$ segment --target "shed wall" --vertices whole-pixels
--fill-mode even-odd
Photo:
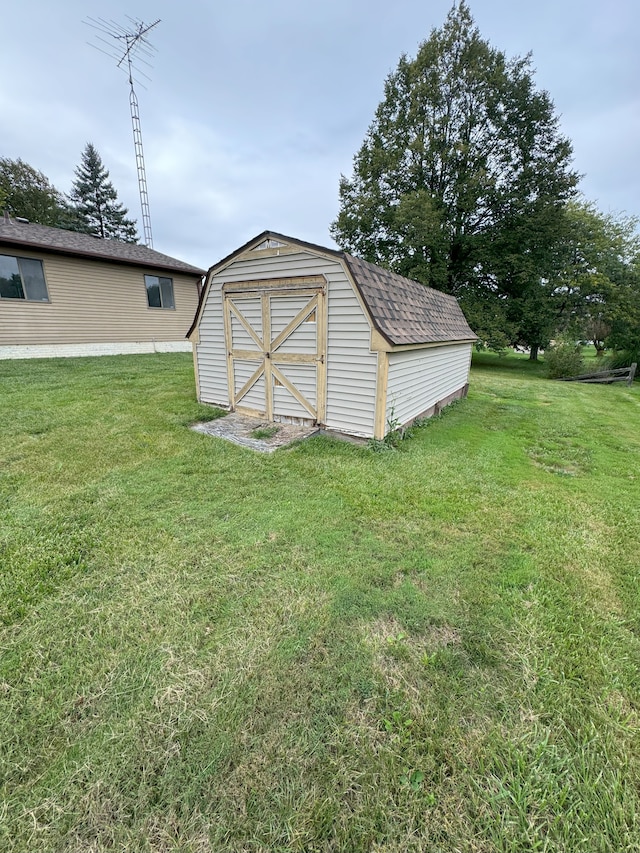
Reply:
[[[201,313],[198,329],[199,342],[194,345],[194,357],[200,401],[226,407],[230,406],[226,360],[226,351],[221,287],[223,280],[214,279],[206,295],[206,300]]]
[[[195,344],[195,354],[200,386],[200,399],[205,402],[228,406],[230,401],[228,388],[222,300],[222,284],[256,280],[315,275],[324,275],[327,281],[327,399],[325,423],[327,427],[356,434],[372,435],[375,411],[377,354],[370,351],[371,329],[357,296],[340,263],[329,258],[302,251],[268,256],[243,256],[215,275],[208,292],[199,323],[199,343]]]
[[[328,428],[348,433],[370,437],[374,435],[378,354],[371,351],[371,327],[352,285],[340,264],[336,262],[333,269],[327,276],[329,281],[328,314],[327,399],[326,424]]]
[[[404,424],[428,411],[437,403],[445,399],[465,386],[468,382],[472,344],[462,343],[389,353],[389,361],[386,416],[387,423],[391,420]]]
[[[183,341],[192,321],[198,302],[197,283],[195,278],[172,272],[164,273],[173,278],[175,309],[148,308],[144,273],[159,275],[158,270],[129,266],[2,247],[0,253],[42,260],[50,302],[31,302],[19,299],[0,299],[0,346],[59,345],[126,342]]]

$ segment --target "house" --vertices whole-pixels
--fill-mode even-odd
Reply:
[[[267,231],[253,239],[210,269],[189,336],[193,344],[198,400],[280,422],[321,424],[326,429],[364,437],[382,438],[391,428],[430,415],[467,392],[472,345],[476,339],[455,298],[344,253]]]
[[[185,338],[198,303],[199,286],[205,271],[143,246],[31,223],[5,215],[0,221],[0,358],[13,358],[112,354],[190,349]]]

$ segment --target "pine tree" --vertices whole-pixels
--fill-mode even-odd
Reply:
[[[117,193],[109,177],[109,172],[105,167],[98,152],[91,142],[87,144],[82,154],[81,164],[76,168],[70,198],[76,209],[84,231],[96,234],[105,239],[115,239],[133,243],[139,242],[135,222],[127,217],[128,211],[117,199]]]

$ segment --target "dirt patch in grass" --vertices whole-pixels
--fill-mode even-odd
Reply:
[[[462,652],[462,639],[459,630],[448,624],[431,625],[421,634],[408,633],[397,620],[391,617],[379,619],[363,627],[362,632],[364,641],[372,651],[374,668],[388,688],[405,696],[413,714],[420,715],[424,697],[422,693],[424,686],[416,677],[416,673],[424,671],[436,662],[439,654],[454,651]]]
[[[412,635],[407,633],[396,619],[389,617],[367,624],[363,630],[365,639],[376,652],[386,652],[403,645],[413,653],[418,654],[436,650],[448,646],[458,646],[462,642],[459,630],[452,626],[447,624],[429,626],[425,632],[419,635]]]

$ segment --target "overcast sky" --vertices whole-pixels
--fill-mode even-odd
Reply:
[[[97,146],[121,199],[142,230],[126,77],[111,59],[93,48],[97,33],[83,22],[93,16],[128,26],[127,15],[147,23],[162,19],[149,38],[157,50],[146,89],[137,87],[155,249],[206,268],[266,228],[332,247],[328,228],[338,211],[339,174],[348,174],[382,95],[384,81],[403,53],[413,56],[432,28],[442,26],[452,0],[270,0],[152,2],[148,0],[112,0],[98,4],[90,0],[22,0],[3,5],[0,62],[0,157],[21,158],[43,172],[60,190],[68,192],[86,141]],[[603,211],[640,215],[640,50],[640,2],[636,0],[470,0],[471,11],[483,37],[512,57],[532,52],[538,87],[549,91],[561,120],[562,132],[573,141],[575,168],[584,175],[581,191]]]

